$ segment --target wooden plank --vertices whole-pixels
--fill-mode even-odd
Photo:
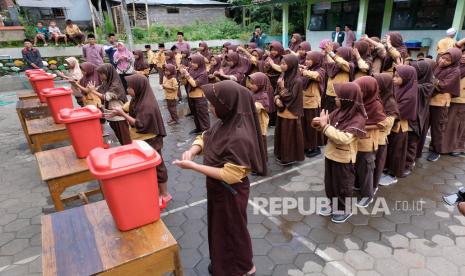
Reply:
[[[37,160],[40,173],[43,181],[46,181],[63,177],[82,172],[88,171],[86,159],[78,159],[75,154],[74,150],[72,146],[68,146],[41,152],[34,153]]]
[[[46,216],[41,216],[41,227],[42,249],[42,272],[44,276],[53,275],[57,275],[56,267],[56,263],[55,242],[52,227],[51,216],[50,215]]]
[[[17,97],[21,100],[22,99],[34,98],[38,98],[37,94],[32,90],[30,89],[26,89],[24,90],[20,90],[16,92]]]
[[[55,124],[55,123],[52,117],[47,117],[43,118],[29,120],[26,120],[26,123],[29,135],[43,134],[44,133],[66,130],[66,128],[64,124]]]

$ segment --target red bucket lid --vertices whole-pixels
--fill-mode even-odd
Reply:
[[[96,106],[92,105],[88,105],[88,106],[77,108],[72,109],[70,108],[62,108],[58,114],[58,118],[64,123],[70,123],[87,120],[94,119],[102,117],[102,113]]]
[[[72,92],[71,88],[65,87],[60,87],[58,88],[48,88],[42,89],[42,94],[46,97],[52,97],[66,95],[70,95]]]
[[[33,81],[48,80],[52,80],[57,76],[53,74],[33,74],[35,75],[31,75],[30,79]]]
[[[155,167],[156,165],[160,164],[161,160],[160,156],[150,145],[143,141],[137,140],[127,145],[106,149],[100,148],[96,148],[90,151],[87,161],[91,173],[99,179],[103,179],[116,177]]]

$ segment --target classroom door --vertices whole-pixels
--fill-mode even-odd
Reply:
[[[370,0],[368,6],[368,12],[366,24],[366,29],[365,33],[370,37],[375,36],[380,37],[381,35],[382,27],[382,23],[384,12],[385,0]]]

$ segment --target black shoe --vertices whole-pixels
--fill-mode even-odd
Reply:
[[[335,223],[343,223],[352,216],[352,213],[347,213],[349,214],[343,213],[341,214],[333,214],[331,218],[331,221]]]
[[[320,148],[315,148],[317,149],[310,150],[305,153],[306,157],[310,158],[315,157],[321,154],[321,152]]]
[[[360,207],[364,207],[363,208],[370,206],[368,205],[373,202],[373,198],[367,197],[363,197],[363,198],[359,200],[356,204],[356,206]]]
[[[439,160],[439,159],[441,155],[439,153],[431,152],[427,158],[427,160],[431,162],[435,162],[435,161]]]
[[[186,117],[190,117],[194,115],[191,113],[189,113],[184,116]]]
[[[402,174],[400,178],[404,178],[407,177],[412,174],[412,170],[408,169],[406,169]]]
[[[297,162],[296,161],[284,162],[278,161],[279,165],[284,166],[288,166],[293,164]]]
[[[196,129],[194,129],[188,133],[191,135],[196,134],[200,132],[200,130]]]
[[[453,152],[448,154],[451,156],[454,157],[459,157],[461,154],[458,152]]]
[[[212,268],[212,264],[210,263],[208,266],[208,270],[209,274],[212,274],[213,272]]]

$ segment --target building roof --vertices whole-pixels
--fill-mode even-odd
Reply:
[[[134,0],[135,4],[146,4],[146,1],[148,5],[210,5],[221,6],[225,6],[229,5],[228,3],[216,1],[208,0]],[[128,4],[132,4],[132,0],[129,0],[125,2]],[[114,2],[122,2],[119,0],[111,0]]]
[[[60,1],[52,0],[16,0],[16,4],[21,7],[28,7],[49,8],[68,8],[73,6],[70,0],[58,0]]]

